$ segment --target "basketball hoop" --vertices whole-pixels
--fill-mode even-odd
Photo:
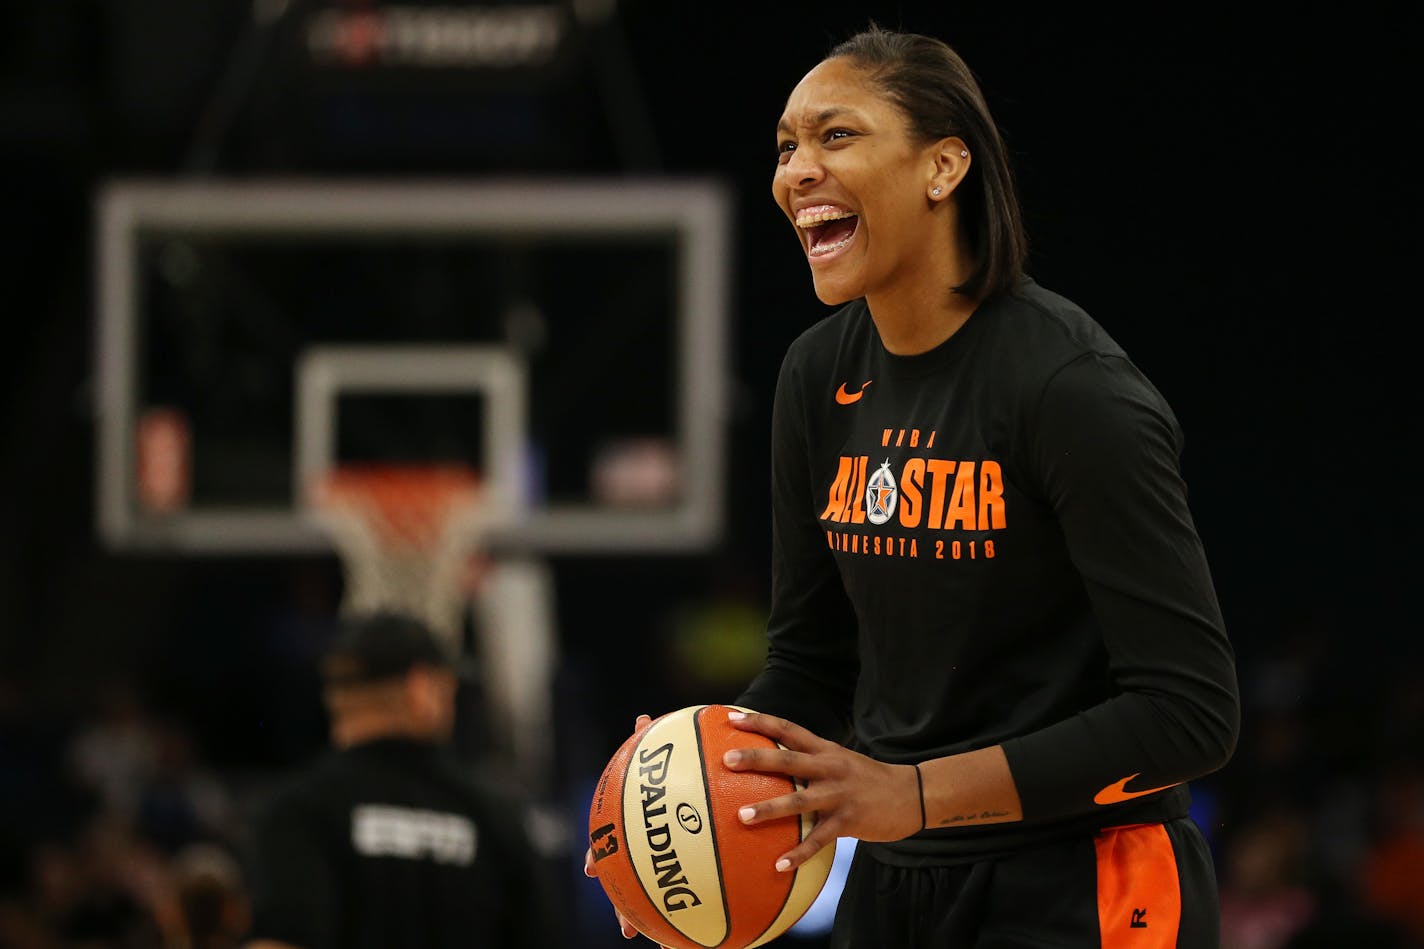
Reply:
[[[313,513],[329,533],[343,562],[346,584],[342,606],[344,612],[368,612],[385,608],[403,611],[424,618],[455,652],[459,652],[466,599],[463,581],[469,556],[477,548],[482,497],[481,480],[472,468],[454,464],[341,464],[313,483],[310,498]]]

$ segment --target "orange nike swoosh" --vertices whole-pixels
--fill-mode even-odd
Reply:
[[[1176,786],[1176,783],[1138,791],[1127,791],[1125,786],[1139,775],[1135,773],[1100,790],[1094,797],[1094,802],[1099,805],[1108,805],[1122,802],[1161,791]]]
[[[843,382],[835,393],[835,399],[839,404],[846,405],[854,403],[862,398],[864,388],[872,383],[868,381],[860,386],[860,391],[853,393],[848,392]]]

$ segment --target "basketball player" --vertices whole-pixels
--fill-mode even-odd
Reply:
[[[291,777],[266,800],[254,823],[251,870],[254,921],[246,949],[422,949],[561,945],[547,867],[532,845],[525,804],[501,789],[478,782],[450,750],[458,675],[454,664],[425,624],[400,614],[379,614],[349,619],[321,666],[333,749]]]
[[[818,299],[839,309],[802,332],[783,358],[772,415],[773,591],[765,668],[733,703],[758,710],[738,723],[786,746],[728,752],[728,768],[792,774],[809,783],[803,792],[747,805],[740,817],[750,823],[814,812],[814,832],[776,862],[788,871],[840,836],[859,839],[838,908],[831,944],[838,949],[899,946],[1216,947],[1219,924],[1215,873],[1203,835],[1188,815],[1188,781],[1218,770],[1234,751],[1240,715],[1234,657],[1178,464],[1183,435],[1169,405],[1122,348],[1080,307],[1026,276],[1026,243],[1006,149],[969,67],[938,39],[872,27],[835,48],[793,88],[778,126],[773,195],[804,247]]]

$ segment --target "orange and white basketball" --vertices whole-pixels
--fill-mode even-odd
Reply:
[[[727,719],[728,705],[693,705],[661,716],[642,732],[631,736],[613,755],[595,787],[588,823],[596,876],[616,909],[643,935],[670,949],[745,949],[766,944],[792,926],[807,911],[825,885],[834,858],[835,844],[824,847],[813,859],[792,871],[776,872],[774,861],[798,844],[813,827],[810,814],[746,825],[737,818],[739,807],[791,793],[798,784],[786,775],[730,771],[722,762],[723,753],[734,748],[776,747],[772,739],[734,728]]]

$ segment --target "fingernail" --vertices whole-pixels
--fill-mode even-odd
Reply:
[[[724,763],[729,766],[736,766],[742,759],[742,755],[740,751],[734,750],[724,753]]]
[[[775,865],[775,869],[780,872],[783,872],[789,869],[791,865],[791,861],[787,858],[780,858]]]
[[[749,822],[755,815],[755,809],[749,806],[741,808],[738,813],[739,818],[744,822]]]
[[[730,710],[728,713],[729,720],[741,720],[746,718],[746,713],[738,710]]]

